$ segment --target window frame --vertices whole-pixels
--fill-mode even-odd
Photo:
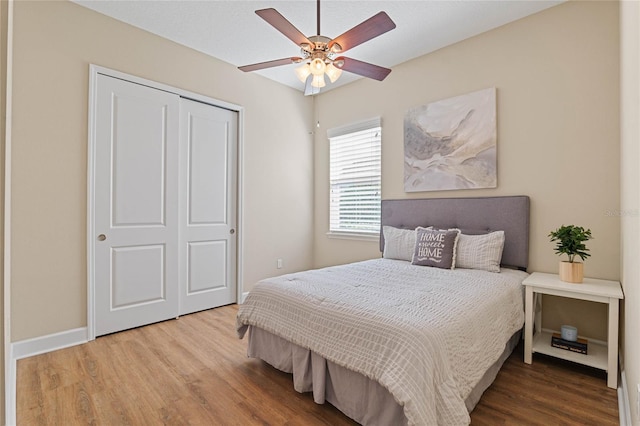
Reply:
[[[329,219],[327,237],[332,238],[363,240],[375,241],[379,240],[380,226],[380,206],[382,187],[382,177],[381,173],[382,159],[382,126],[380,116],[370,119],[327,130],[327,135],[329,147]],[[336,184],[333,169],[335,160],[332,148],[333,139],[339,139],[344,136],[353,135],[365,131],[376,131],[380,134],[373,143],[374,149],[378,151],[378,157],[374,159],[373,168],[377,167],[378,173],[373,175],[374,186],[377,185],[378,206],[376,211],[377,215],[377,222],[374,229],[348,229],[334,226],[336,222],[340,223],[340,218],[336,219],[334,216],[336,212],[332,199],[333,189]],[[366,177],[361,180],[366,181]],[[368,211],[363,208],[363,212]]]

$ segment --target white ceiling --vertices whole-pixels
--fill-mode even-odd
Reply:
[[[76,3],[235,65],[239,66],[299,55],[301,49],[253,12],[258,9],[273,7],[308,37],[316,34],[316,0],[265,0],[259,1],[237,0],[72,0]],[[389,0],[359,1],[322,0],[321,5],[321,35],[334,38],[380,11],[385,11],[397,25],[395,29],[346,52],[345,56],[390,68],[401,63],[561,3],[565,0],[493,0],[487,1],[469,0],[421,1]],[[256,72],[266,77],[304,92],[304,84],[297,80],[292,70],[297,66],[292,64]],[[344,71],[338,82],[325,86],[324,91],[346,84],[362,77]]]

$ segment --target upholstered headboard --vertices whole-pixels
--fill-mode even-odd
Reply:
[[[480,234],[503,229],[505,233],[505,242],[502,259],[502,265],[526,270],[528,263],[529,231],[529,219],[530,201],[528,196],[503,196],[497,197],[450,198],[409,199],[395,200],[382,200],[381,213],[380,251],[384,250],[384,238],[381,227],[386,225],[407,229],[414,229],[419,226],[432,226],[443,229],[452,228],[459,228],[464,234]]]

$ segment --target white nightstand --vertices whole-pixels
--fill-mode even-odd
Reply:
[[[558,275],[534,272],[521,283],[526,287],[525,310],[525,336],[524,363],[532,364],[532,354],[536,352],[579,363],[607,371],[607,385],[611,388],[617,388],[619,300],[624,298],[619,282],[587,278],[578,284],[564,282],[559,279]],[[541,331],[541,312],[536,316],[534,310],[534,294],[546,294],[608,304],[608,337],[605,345],[590,341],[587,355],[576,353],[551,346],[551,333]],[[538,331],[534,337],[533,332],[534,322]]]

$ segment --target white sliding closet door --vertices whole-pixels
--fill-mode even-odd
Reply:
[[[180,313],[184,314],[232,303],[236,301],[236,181],[238,112],[233,111],[181,98],[181,136],[180,147],[181,153],[180,198],[181,211],[180,238],[181,249],[180,260]]]
[[[95,162],[94,166],[95,196],[94,219],[95,223],[94,248],[94,265],[96,335],[101,335],[175,317],[179,314],[178,285],[179,228],[178,224],[179,118],[180,97],[176,95],[99,74],[95,122]]]
[[[159,89],[98,73],[96,81],[93,121],[93,156],[89,159],[93,182],[89,221],[91,257],[89,261],[90,282],[93,287],[93,312],[95,336],[102,335],[172,318],[193,312],[236,302],[236,251],[238,112],[183,98],[164,87]]]

